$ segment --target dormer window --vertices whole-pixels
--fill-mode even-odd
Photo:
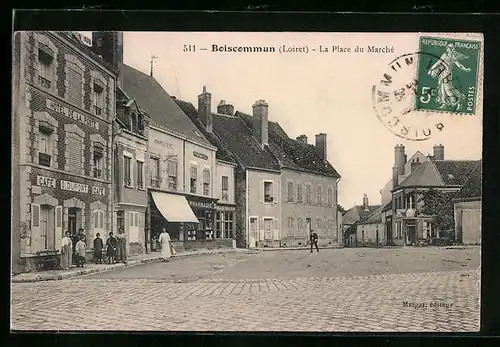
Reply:
[[[131,113],[131,126],[130,130],[133,132],[137,132],[138,130],[138,118],[136,113]]]
[[[104,86],[99,80],[95,80],[93,84],[92,96],[93,100],[92,99],[93,105],[93,111],[95,115],[99,116],[103,113],[104,105],[104,97],[105,95],[104,90]]]
[[[54,76],[54,53],[49,47],[45,45],[40,43],[39,46],[38,55],[39,69],[38,82],[41,87],[48,89],[50,89]]]

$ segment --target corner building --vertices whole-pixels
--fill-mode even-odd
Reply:
[[[22,271],[40,266],[47,259],[56,259],[60,254],[61,239],[66,230],[75,235],[80,227],[85,229],[88,253],[91,257],[92,239],[97,232],[104,234],[110,229],[111,176],[111,121],[115,111],[115,85],[117,73],[114,68],[92,52],[81,40],[77,34],[69,32],[19,32],[14,39],[14,48],[13,125],[13,178],[12,191],[13,201],[12,223],[13,242],[12,255],[14,271]]]

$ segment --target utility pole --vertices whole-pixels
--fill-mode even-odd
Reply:
[[[154,77],[153,72],[154,68],[154,64],[159,57],[158,57],[153,54],[151,57],[150,64],[150,76],[153,77]]]

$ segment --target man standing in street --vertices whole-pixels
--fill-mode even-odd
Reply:
[[[317,251],[318,252],[319,252],[318,243],[318,236],[312,229],[310,235],[311,249],[310,251],[312,254],[313,250],[313,246],[315,246]]]

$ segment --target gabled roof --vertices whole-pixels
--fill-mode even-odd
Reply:
[[[314,146],[290,138],[277,122],[268,122],[269,147],[273,154],[279,161],[281,165],[285,168],[338,178],[340,178],[340,176],[330,163],[321,159]],[[241,117],[251,132],[253,133],[252,116],[238,111],[235,116]]]
[[[461,189],[457,194],[454,199],[456,201],[476,201],[482,199],[482,161],[479,161],[474,168],[465,183]]]
[[[236,160],[232,155],[226,148],[222,140],[213,132],[211,133],[206,130],[206,128],[199,119],[197,110],[192,103],[181,100],[173,97],[175,102],[191,120],[203,134],[210,142],[213,146],[217,147],[216,158],[220,160],[234,164],[236,164]]]
[[[197,128],[163,88],[155,79],[125,64],[120,64],[120,72],[122,76],[122,87],[125,93],[131,98],[135,98],[142,109],[147,113],[151,120],[151,123],[181,135],[195,142],[206,145],[210,145],[210,142],[199,132]]]
[[[437,161],[428,161],[421,164],[405,179],[401,183],[397,188],[402,187],[426,187],[449,186],[462,186],[478,161],[441,160]]]
[[[369,216],[375,211],[381,207],[381,205],[369,205],[368,207],[368,211],[365,211],[364,207],[361,205],[356,205],[344,213],[343,218],[343,224],[350,224],[359,223],[368,219]]]
[[[254,138],[252,133],[240,117],[234,116],[213,114],[213,128],[217,135],[222,139],[229,150],[244,167],[260,168],[261,169],[279,171],[280,169],[279,164],[267,148],[261,146],[261,144]]]
[[[365,218],[362,219],[357,223],[362,225],[365,224],[377,224],[382,223],[382,210],[384,206],[380,205],[379,206],[379,207],[369,213],[368,214]]]

